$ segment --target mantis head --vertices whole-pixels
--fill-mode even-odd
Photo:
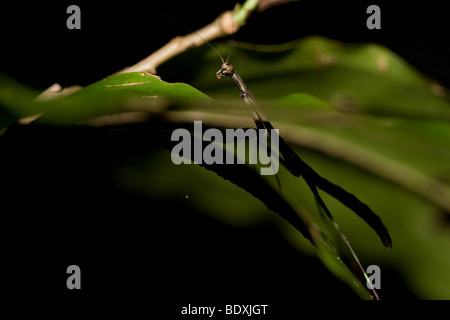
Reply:
[[[216,79],[220,79],[224,77],[228,77],[232,76],[234,72],[234,68],[232,64],[229,64],[228,62],[224,62],[226,63],[223,63],[220,70],[216,72]]]

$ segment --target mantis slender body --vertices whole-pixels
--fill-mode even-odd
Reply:
[[[386,228],[379,217],[364,203],[360,201],[357,197],[335,184],[322,177],[316,172],[294,152],[292,148],[279,136],[280,143],[279,148],[281,162],[294,176],[303,177],[316,198],[318,204],[324,211],[329,218],[334,221],[332,216],[318,192],[318,188],[324,191],[337,199],[353,211],[369,224],[378,234],[384,245],[390,249],[392,246],[392,241]],[[216,74],[216,79],[227,77],[231,78],[239,88],[241,98],[250,109],[254,122],[258,128],[267,130],[269,135],[272,131],[273,127],[261,111],[256,108],[256,100],[239,75],[235,73],[233,65],[224,60],[220,55],[214,47],[214,49],[219,55],[222,61],[222,66]]]
[[[270,133],[270,129],[273,128],[266,118],[263,113],[256,108],[256,100],[251,91],[247,87],[242,79],[236,72],[235,74],[233,65],[228,63],[229,62],[224,62],[220,70],[216,74],[216,79],[220,79],[224,77],[229,77],[235,82],[238,87],[240,92],[240,96],[246,105],[250,107],[251,114],[254,121],[258,128],[262,127]]]
[[[367,205],[360,201],[357,197],[329,181],[321,176],[316,172],[296,154],[290,146],[279,135],[279,150],[281,163],[295,176],[302,176],[315,197],[319,210],[323,210],[334,226],[350,251],[368,284],[376,299],[379,300],[379,296],[375,290],[350,243],[345,235],[335,220],[319,193],[318,187],[340,201],[345,205],[351,209],[377,231],[384,245],[390,249],[392,246],[392,241],[388,232],[381,220]],[[216,75],[216,79],[220,79],[224,77],[229,77],[235,82],[240,92],[240,96],[246,105],[249,106],[252,117],[256,125],[260,129],[265,129],[269,135],[276,134],[271,124],[260,110],[256,109],[256,100],[253,94],[247,87],[239,74],[235,73],[233,65],[223,60],[219,53],[219,56],[223,63]]]

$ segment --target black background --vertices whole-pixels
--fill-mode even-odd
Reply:
[[[270,304],[273,316],[287,310],[301,316],[309,312],[308,305],[298,300],[355,300],[357,295],[327,272],[319,261],[301,255],[282,241],[274,228],[270,224],[241,229],[228,227],[199,214],[182,199],[167,201],[126,193],[116,187],[109,177],[114,164],[139,153],[140,145],[94,132],[77,133],[13,128],[1,142],[2,208],[13,208],[3,213],[6,278],[11,298],[19,300],[29,296],[35,301],[62,301],[73,307],[82,300],[118,307],[130,301],[140,308],[144,305],[150,308],[147,314],[164,313],[174,319],[184,305],[191,304],[222,307],[226,304]],[[77,84],[87,85],[140,60],[175,36],[188,32],[165,17],[170,16],[194,29],[201,27],[215,19],[220,13],[233,7],[235,1],[131,2],[62,2],[56,3],[37,2],[32,4],[12,3],[2,6],[0,19],[2,36],[0,69],[29,86],[44,89],[56,82],[65,86]],[[377,42],[392,49],[424,73],[449,87],[447,59],[450,55],[446,11],[434,0],[416,5],[408,1],[357,1],[310,1],[306,0],[273,8],[251,18],[234,39],[259,43],[280,43],[311,35],[320,35],[346,42]],[[394,271],[383,269],[383,298],[411,298]],[[65,287],[67,265],[78,264],[82,271],[82,290],[70,291]],[[382,14],[382,30],[366,29],[366,8],[371,4],[379,4]],[[66,25],[66,9],[72,3],[81,7],[81,30],[67,30]],[[174,233],[181,241],[172,243]]]
[[[2,68],[22,81],[34,86],[45,88],[56,82],[66,85],[86,85],[139,61],[177,35],[188,32],[169,18],[173,18],[193,29],[200,28],[215,19],[220,13],[233,7],[236,1],[155,1],[118,3],[78,1],[82,15],[82,30],[70,30],[66,29],[67,8],[72,2],[45,3],[41,1],[33,4],[14,3],[2,8],[1,14],[2,46]],[[251,17],[234,39],[258,43],[280,43],[311,35],[320,35],[346,42],[377,42],[390,48],[427,75],[436,79],[449,88],[450,84],[447,60],[450,55],[450,47],[448,43],[448,17],[442,2],[432,1],[416,3],[408,1],[300,1],[278,6]],[[382,30],[370,30],[366,29],[367,7],[376,3],[381,9]]]

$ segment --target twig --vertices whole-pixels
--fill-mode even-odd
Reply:
[[[234,11],[226,11],[219,15],[213,22],[206,26],[185,36],[177,36],[168,43],[144,59],[132,66],[126,68],[116,73],[142,72],[156,74],[156,68],[173,57],[193,47],[198,47],[215,39],[234,34],[244,25],[248,16],[258,7],[260,0],[247,0],[243,6],[237,6]],[[38,96],[37,100],[49,100],[69,94],[73,92],[61,88],[58,84],[54,84]],[[75,91],[80,90],[82,87],[77,87]]]
[[[210,24],[200,29],[185,36],[178,36],[174,38],[168,43],[147,57],[136,64],[120,71],[119,73],[138,72],[143,72],[156,73],[156,68],[163,63],[169,60],[175,56],[193,47],[198,47],[217,38],[223,37],[237,32],[241,25],[233,22],[233,11],[227,11],[223,13]]]
[[[226,11],[221,14],[211,23],[204,27],[185,36],[177,36],[164,46],[136,64],[120,71],[117,73],[140,72],[147,72],[155,74],[158,66],[179,54],[193,47],[197,47],[206,44],[215,39],[231,35],[235,33],[245,24],[246,20],[259,4],[259,0],[247,0],[243,6],[237,6],[234,11]],[[190,30],[189,28],[183,25],[186,29]]]
[[[82,87],[77,85],[63,88],[57,83],[56,83],[51,86],[45,90],[34,99],[37,101],[48,101],[53,99],[56,97],[62,97],[70,95],[82,89]]]
[[[259,0],[259,2],[258,6],[256,10],[259,12],[265,11],[266,10],[272,7],[277,6],[281,4],[298,1],[300,0]]]
[[[82,86],[73,86],[62,88],[60,84],[55,83],[41,93],[35,98],[35,101],[48,101],[52,100],[56,98],[67,96],[82,89]],[[36,120],[43,114],[41,113],[28,116],[19,119],[17,124],[27,125]]]
[[[247,18],[257,7],[260,0],[247,0],[242,7],[237,6],[234,11],[226,11],[219,15],[213,22],[206,26],[185,36],[178,36],[146,58],[137,63],[118,72],[118,73],[139,72],[146,72],[155,74],[158,66],[190,48],[200,46],[213,40],[222,37],[230,35],[235,33],[244,25]],[[81,90],[82,86],[75,86],[67,88],[62,88],[59,84],[55,83],[39,95],[35,100],[46,101],[69,95],[74,92]],[[21,119],[20,123],[27,124],[37,119],[40,115],[33,116]]]

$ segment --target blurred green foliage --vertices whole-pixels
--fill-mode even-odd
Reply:
[[[322,38],[312,37],[292,43],[275,46],[261,46],[242,44],[232,50],[231,61],[259,102],[263,111],[287,142],[296,147],[298,154],[320,174],[354,194],[373,209],[382,219],[393,239],[393,251],[388,251],[382,246],[375,233],[364,222],[333,198],[323,195],[328,206],[365,265],[373,264],[396,270],[416,296],[422,298],[450,298],[450,187],[450,103],[446,89],[420,73],[388,49],[374,44],[348,45]],[[231,81],[214,81],[214,75],[220,66],[220,61],[210,49],[200,48],[169,61],[158,70],[162,79],[175,79],[181,69],[180,78],[191,85],[167,83],[147,74],[136,73],[116,75],[97,82],[70,96],[46,101],[33,101],[38,92],[23,87],[3,75],[0,80],[0,129],[9,126],[20,118],[42,113],[36,122],[46,125],[73,125],[97,117],[138,111],[161,115],[168,121],[177,124],[188,124],[201,119],[205,125],[224,127],[252,126],[251,119],[240,100],[237,89]],[[127,190],[164,198],[181,197],[187,194],[198,210],[231,225],[242,226],[270,220],[279,225],[285,237],[306,254],[317,254],[327,266],[366,299],[367,293],[342,264],[340,253],[329,250],[337,240],[331,235],[320,235],[316,243],[317,251],[289,225],[268,210],[261,201],[210,171],[195,165],[176,166],[170,160],[170,152],[162,150],[146,160],[116,169],[115,180]],[[284,169],[279,174],[285,200],[293,207],[301,206],[324,233],[332,232],[326,222],[322,222],[312,195],[302,180],[293,178]],[[277,193],[276,182],[272,177],[265,182]],[[220,52],[228,52],[228,45],[218,46]]]

